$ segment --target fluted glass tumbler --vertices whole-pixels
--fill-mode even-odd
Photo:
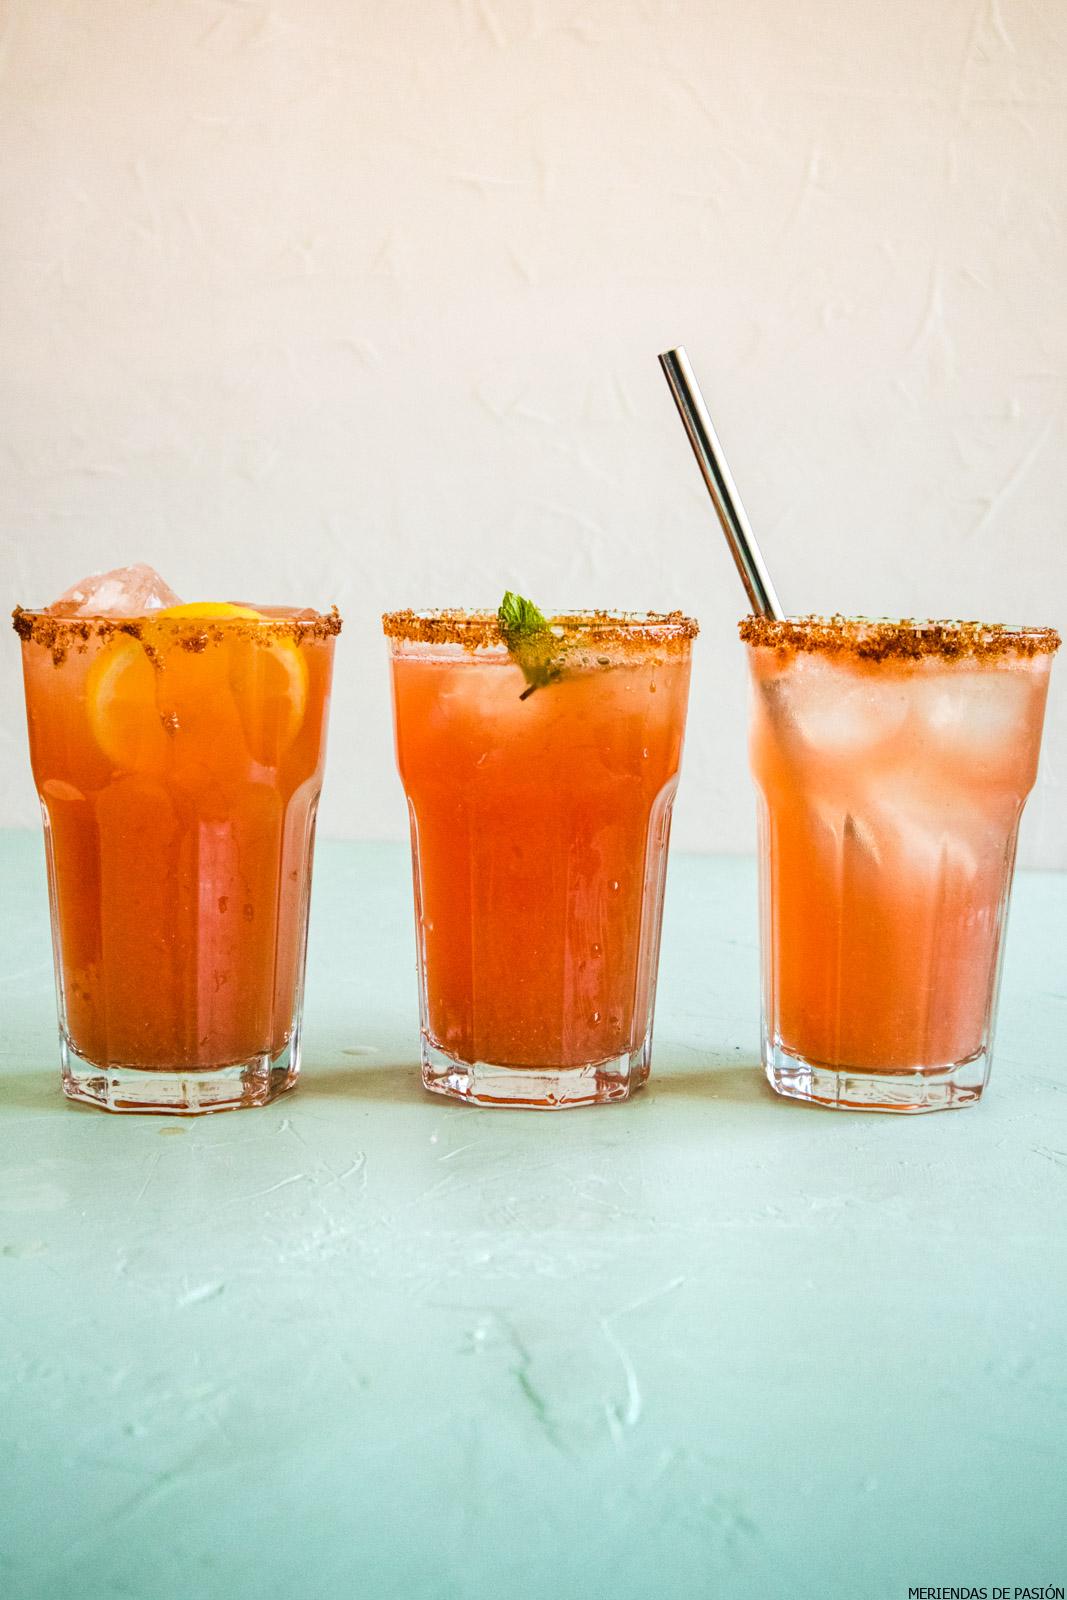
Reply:
[[[989,1075],[1004,933],[1021,811],[1035,780],[1051,660],[1059,641],[1054,631],[967,624],[870,622],[837,618],[776,622],[752,618],[741,624],[751,670],[751,760],[759,797],[763,1063],[777,1093],[835,1108],[917,1113],[963,1106],[980,1098]]]
[[[553,619],[552,648],[559,650],[560,669],[533,686],[505,647],[494,615],[397,613],[384,618],[390,641],[397,758],[410,812],[416,916],[423,1083],[434,1092],[484,1104],[556,1108],[625,1099],[648,1077],[668,839],[682,751],[694,624],[682,617],[583,615]]]
[[[295,1084],[299,1070],[302,998],[315,817],[322,777],[336,615],[212,605],[135,618],[83,618],[16,612],[22,646],[31,759],[44,822],[58,1001],[63,1087],[68,1096],[112,1111],[193,1113],[261,1105]]]

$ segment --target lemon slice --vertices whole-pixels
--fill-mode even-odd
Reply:
[[[86,682],[86,702],[89,721],[95,741],[114,764],[125,770],[147,772],[158,771],[166,759],[168,744],[156,699],[157,674],[140,643],[133,638],[119,636],[104,648],[91,665]]]
[[[89,719],[95,739],[112,762],[126,771],[160,772],[178,738],[187,756],[212,748],[219,759],[226,747],[226,725],[235,710],[250,754],[258,764],[277,765],[303,725],[308,700],[308,668],[297,641],[252,629],[212,642],[207,651],[178,648],[187,641],[188,628],[170,629],[168,623],[189,624],[262,619],[255,609],[221,602],[197,602],[165,608],[141,623],[141,640],[119,636],[102,651],[88,673],[86,694]]]
[[[200,602],[184,603],[163,609],[152,614],[151,621],[166,620],[222,620],[238,618],[258,619],[261,614],[252,608],[223,602]]]
[[[304,721],[308,696],[308,671],[303,652],[293,639],[273,637],[259,644],[254,643],[234,653],[230,668],[230,685],[250,750],[256,760],[267,765],[275,765],[295,739]]]
[[[260,613],[248,607],[221,602],[206,601],[179,604],[151,614],[141,625],[141,634],[150,655],[162,662],[167,659],[175,645],[181,643],[187,644],[201,632],[194,625],[245,619],[260,621]],[[170,623],[187,625],[172,628]],[[225,642],[224,636],[220,636],[220,642]]]
[[[260,763],[274,766],[296,737],[305,717],[308,694],[308,672],[305,657],[295,640],[274,636],[265,628],[263,640],[242,638],[230,647],[229,683],[252,756]],[[222,621],[233,619],[261,619],[261,613],[249,607],[220,602],[197,602],[170,607],[158,613],[152,620]]]

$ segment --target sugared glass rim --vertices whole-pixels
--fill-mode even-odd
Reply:
[[[273,640],[288,639],[298,643],[333,637],[341,632],[342,620],[336,606],[324,613],[311,610],[280,613],[269,609],[254,617],[167,617],[160,611],[130,617],[100,615],[72,616],[45,610],[33,611],[16,606],[12,612],[13,626],[23,643],[32,642],[50,650],[57,664],[72,650],[84,652],[91,641],[127,636],[149,644],[151,630],[164,629],[175,640],[218,643],[237,637],[252,639],[261,644]]]
[[[958,620],[887,619],[851,617],[836,614],[826,617],[811,615],[778,620],[750,615],[737,624],[742,641],[754,648],[847,655],[866,660],[941,658],[950,660],[965,657],[986,658],[1054,654],[1062,640],[1056,629]]]
[[[661,645],[685,645],[699,634],[699,623],[678,610],[668,613],[635,613],[601,610],[560,613],[546,619],[553,635],[567,645],[645,643]],[[457,609],[432,609],[419,611],[403,610],[382,614],[384,635],[396,642],[436,645],[458,645],[470,650],[507,646],[498,615],[490,611],[468,611]]]

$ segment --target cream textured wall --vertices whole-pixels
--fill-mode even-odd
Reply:
[[[393,771],[380,609],[405,604],[492,604],[511,585],[545,605],[687,606],[703,619],[676,840],[685,846],[738,850],[752,842],[741,652],[732,630],[743,600],[654,358],[669,343],[687,343],[788,609],[967,615],[1067,625],[1067,562],[1062,529],[1067,331],[1064,189],[1067,160],[1067,6],[1050,0],[454,0],[0,0],[0,529],[4,604],[45,602],[86,570],[144,558],[184,594],[340,603],[345,615],[322,826],[335,834],[402,837],[407,820]],[[1067,867],[1067,659],[1053,688],[1042,779],[1026,825],[1025,859]],[[35,822],[13,637],[4,633],[0,709],[0,822]]]

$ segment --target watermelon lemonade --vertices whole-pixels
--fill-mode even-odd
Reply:
[[[1020,815],[1035,780],[1050,666],[1059,641],[1054,631],[949,623],[878,623],[837,618],[776,621],[749,617],[740,627],[748,648],[752,687],[751,759],[760,799],[764,1066],[777,1092],[838,1107],[917,1112],[958,1106],[979,1098],[988,1077],[1003,938]]]
[[[301,1004],[315,814],[321,785],[336,615],[214,602],[183,604],[150,569],[132,568],[86,580],[46,611],[15,613],[22,646],[31,759],[44,819],[66,1094],[111,1110],[191,1113],[260,1104],[295,1083],[299,1068]]]
[[[555,1107],[624,1098],[647,1079],[670,819],[680,766],[688,694],[690,644],[696,625],[679,615],[638,617],[584,614],[539,621],[526,633],[489,613],[407,613],[384,618],[391,645],[397,755],[410,813],[415,886],[424,1083],[433,1090],[483,1102]]]

